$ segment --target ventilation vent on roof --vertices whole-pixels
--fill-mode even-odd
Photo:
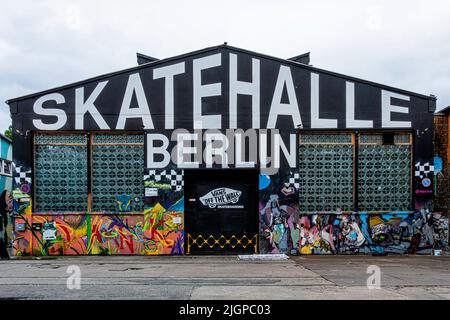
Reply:
[[[159,60],[159,59],[149,56],[140,53],[136,53],[138,66],[146,63],[153,62]]]
[[[303,54],[287,59],[288,60],[294,61],[296,62],[308,65],[310,64],[310,52],[308,52]]]

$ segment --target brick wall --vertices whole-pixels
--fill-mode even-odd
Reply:
[[[442,174],[437,174],[435,177],[435,188],[434,211],[439,212],[449,212],[449,179],[448,172],[449,174],[448,157],[448,115],[434,115],[434,138],[433,142],[434,146],[434,152],[435,156],[439,156],[443,162],[443,169]]]

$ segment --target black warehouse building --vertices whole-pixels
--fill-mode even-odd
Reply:
[[[152,255],[252,253],[318,254],[379,253],[431,253],[435,249],[433,199],[434,168],[432,138],[436,98],[335,73],[311,66],[307,55],[285,60],[233,47],[225,44],[162,60],[138,55],[138,66],[7,101],[12,116],[14,159],[14,254],[19,255],[84,255],[105,254]]]

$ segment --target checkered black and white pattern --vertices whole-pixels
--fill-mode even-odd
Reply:
[[[177,172],[177,171],[172,169],[170,170],[163,170],[161,171],[157,170],[149,169],[147,174],[144,175],[144,181],[147,180],[152,180],[158,182],[165,182],[170,183],[172,190],[179,191],[184,187],[184,171],[182,170]]]
[[[418,177],[423,178],[424,176],[427,177],[429,176],[427,175],[433,172],[434,172],[434,166],[427,162],[426,163],[422,164],[419,162],[418,161],[415,165],[416,169],[415,172],[415,176]]]
[[[31,184],[32,179],[32,175],[31,170],[25,170],[24,168],[20,167],[15,167],[15,176],[14,174],[15,183],[18,185],[27,184]]]
[[[289,179],[289,185],[291,185],[298,189],[300,188],[300,178],[299,173],[291,173],[291,175]]]

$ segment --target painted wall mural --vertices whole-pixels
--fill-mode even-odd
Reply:
[[[168,211],[161,207],[156,207],[145,211],[143,214],[124,215],[107,213],[103,215],[95,214],[76,214],[72,215],[62,214],[23,216],[16,217],[16,224],[25,223],[25,229],[16,228],[15,233],[14,251],[16,255],[94,255],[106,255],[125,254],[132,255],[183,254],[183,234],[182,225],[173,223],[181,216],[180,212]],[[54,237],[48,236],[52,234],[45,225],[54,222]]]
[[[143,214],[125,215],[108,213],[103,215],[86,213],[82,215],[78,214],[71,215],[63,214],[23,216],[16,218],[16,224],[25,223],[25,229],[16,228],[15,233],[14,251],[16,255],[87,255],[113,255],[117,254],[140,255],[154,255],[183,254],[183,233],[182,226],[173,222],[182,215],[178,212],[164,210],[161,206],[147,210]],[[45,225],[50,223],[54,223],[54,237],[48,236],[52,234]]]
[[[14,203],[14,251],[16,255],[113,255],[117,254],[134,255],[161,255],[183,254],[184,236],[184,217],[183,172],[171,169],[159,172],[146,171],[144,183],[146,188],[145,209],[143,213],[131,214],[124,213],[132,200],[130,196],[121,195],[116,198],[118,212],[99,214],[64,214],[60,213],[44,214],[32,214],[31,189],[31,178],[17,180],[13,191]],[[373,254],[393,253],[430,254],[433,248],[442,248],[448,245],[448,219],[445,213],[432,213],[425,203],[415,203],[416,207],[424,207],[416,212],[396,212],[380,214],[355,213],[347,214],[300,214],[297,197],[298,173],[288,170],[272,176],[261,175],[259,184],[260,194],[260,253],[313,254]]]
[[[295,180],[296,173],[285,171],[277,175],[260,177],[260,249],[262,253],[309,254],[382,254],[386,253],[411,254],[431,254],[433,249],[440,249],[448,245],[448,219],[446,215],[441,213],[433,213],[429,208],[429,203],[416,203],[414,207],[419,208],[416,212],[390,212],[381,214],[355,213],[327,214],[320,213],[308,214],[300,214],[298,201],[295,196],[297,187]]]
[[[117,204],[117,212],[93,213],[64,213],[32,214],[31,187],[31,177],[23,180],[16,180],[15,187],[13,192],[14,202],[14,255],[28,255],[42,256],[51,255],[114,255],[118,254],[133,255],[167,255],[183,253],[184,231],[183,223],[184,199],[181,193],[177,193],[176,196],[166,197],[165,201],[146,206],[143,213],[126,213],[132,199],[130,195],[118,195],[115,200]],[[29,169],[26,174],[30,175]]]
[[[438,212],[433,215],[433,223],[434,239],[436,247],[440,248],[444,248],[449,246],[449,218],[447,214],[448,213]]]

